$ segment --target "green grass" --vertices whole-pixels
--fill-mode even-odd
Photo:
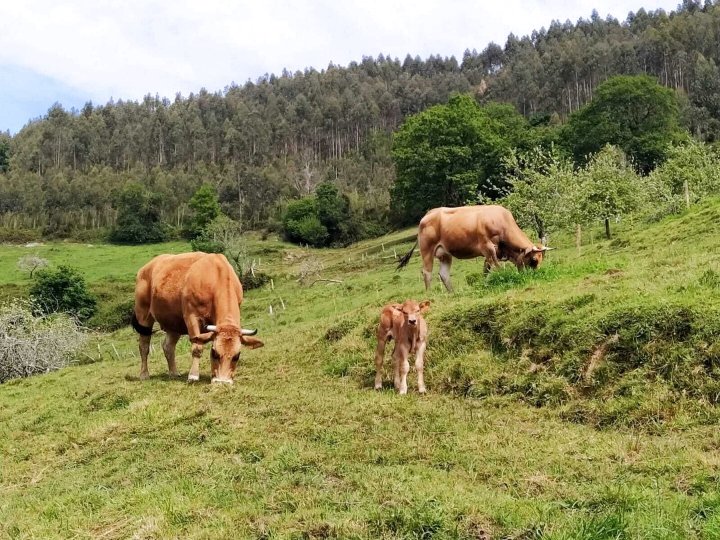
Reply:
[[[136,338],[128,328],[95,337],[81,364],[59,372],[0,385],[0,534],[10,538],[385,538],[711,539],[720,537],[718,398],[720,306],[719,202],[651,226],[619,227],[615,240],[584,245],[579,253],[561,238],[540,272],[519,274],[511,267],[482,278],[482,261],[455,261],[452,272],[456,293],[443,293],[436,275],[431,293],[424,295],[417,256],[405,271],[395,272],[392,256],[411,247],[410,230],[341,250],[303,250],[276,241],[249,243],[275,286],[247,292],[242,312],[244,326],[258,327],[267,347],[243,354],[233,389],[209,385],[207,357],[199,385],[168,379],[158,336],[154,339],[150,381],[137,381]],[[409,297],[432,299],[426,378],[429,395],[418,396],[412,375],[408,396],[372,391],[374,327],[381,305]],[[156,253],[186,249],[182,244],[129,248],[51,244],[52,262],[69,262],[85,272],[91,285],[107,289],[107,300],[120,300],[138,267]],[[300,284],[297,273],[309,257],[323,263],[322,278],[343,281]],[[23,285],[22,276],[7,277],[19,254],[2,254],[0,273],[8,288]],[[180,341],[178,363],[184,376],[189,368],[189,346]],[[603,353],[589,370],[593,352],[609,340]]]

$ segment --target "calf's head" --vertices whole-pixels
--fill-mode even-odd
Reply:
[[[429,309],[430,301],[426,300],[419,303],[413,300],[407,300],[401,304],[394,304],[393,307],[402,313],[405,321],[410,327],[416,327],[419,319],[420,319],[422,314],[426,313]]]
[[[533,246],[526,248],[521,257],[521,262],[520,266],[525,267],[529,267],[533,269],[537,269],[543,261],[544,253],[555,248],[543,246]]]
[[[263,342],[250,336],[257,332],[249,330],[242,329],[232,325],[224,325],[220,326],[208,325],[207,330],[212,333],[211,365],[212,383],[227,383],[232,384],[236,368],[240,355],[241,347],[258,348],[264,346]]]

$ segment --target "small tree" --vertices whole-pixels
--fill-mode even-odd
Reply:
[[[571,162],[564,158],[555,147],[545,150],[539,147],[530,151],[514,153],[506,159],[505,166],[510,175],[507,181],[512,191],[499,202],[512,211],[515,218],[522,227],[533,227],[542,243],[546,244],[548,232],[570,225],[573,219],[574,193],[576,179]]]
[[[24,272],[29,272],[30,279],[32,279],[33,275],[36,270],[40,270],[47,267],[49,265],[49,261],[37,255],[24,255],[18,259],[17,265],[18,269]]]
[[[616,147],[608,145],[592,157],[589,163],[579,171],[575,199],[580,220],[586,223],[600,220],[604,221],[606,237],[611,238],[610,219],[625,216],[641,206],[645,192],[642,179],[636,174],[633,168],[627,161],[622,151]]]
[[[203,184],[195,193],[189,202],[189,206],[193,212],[193,215],[187,230],[190,238],[195,238],[203,233],[207,226],[220,215],[221,211],[218,196],[216,191],[210,184]]]
[[[700,201],[709,196],[720,195],[720,157],[706,144],[692,140],[685,144],[669,147],[667,154],[667,160],[651,174],[651,179],[664,189],[668,196],[669,201],[665,211],[676,212],[683,207],[687,207]]]
[[[166,228],[161,219],[161,199],[159,195],[148,192],[143,186],[137,183],[129,183],[120,194],[116,204],[118,211],[117,222],[110,235],[110,240],[115,243],[134,244],[155,243],[164,241],[166,236]]]
[[[67,313],[74,316],[81,321],[89,319],[94,313],[96,309],[96,299],[87,289],[83,276],[77,271],[67,266],[62,265],[55,269],[48,269],[39,271],[30,290],[30,295],[36,305],[39,312],[47,314],[57,312]]]

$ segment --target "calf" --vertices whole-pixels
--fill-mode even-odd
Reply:
[[[430,301],[417,302],[413,300],[407,300],[402,304],[390,304],[385,306],[381,312],[380,321],[376,334],[378,342],[375,354],[376,375],[375,382],[375,390],[382,389],[382,375],[385,347],[389,340],[396,339],[392,357],[395,389],[401,394],[407,394],[407,375],[409,371],[408,355],[415,354],[415,366],[418,377],[418,390],[421,394],[426,392],[423,373],[424,367],[424,355],[427,343],[427,325],[423,315],[429,308]]]

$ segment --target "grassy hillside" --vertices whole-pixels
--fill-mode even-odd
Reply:
[[[429,296],[423,292],[417,256],[405,271],[395,273],[392,256],[411,247],[412,230],[342,250],[303,250],[276,242],[250,244],[275,286],[248,292],[243,308],[244,325],[258,327],[267,347],[244,353],[233,388],[210,386],[206,358],[200,384],[168,379],[157,335],[151,359],[151,381],[139,382],[135,336],[127,329],[96,337],[81,366],[0,386],[0,533],[11,538],[590,538],[720,538],[718,379],[720,317],[719,201],[652,226],[620,228],[616,239],[556,250],[539,272],[525,275],[508,268],[483,279],[481,260],[454,263],[455,294],[444,294],[436,277]],[[384,392],[372,391],[373,329],[381,304],[410,297],[432,299],[426,373],[429,395],[419,397],[411,374],[409,396],[395,396],[388,379]],[[141,249],[50,245],[87,272],[91,286],[111,280],[120,292],[131,286],[133,271],[155,252],[185,249],[178,244]],[[184,378],[189,367],[189,346],[183,339],[178,363]],[[299,283],[299,273],[322,269]],[[20,281],[4,275],[8,288]],[[1,276],[10,263],[3,256]]]

